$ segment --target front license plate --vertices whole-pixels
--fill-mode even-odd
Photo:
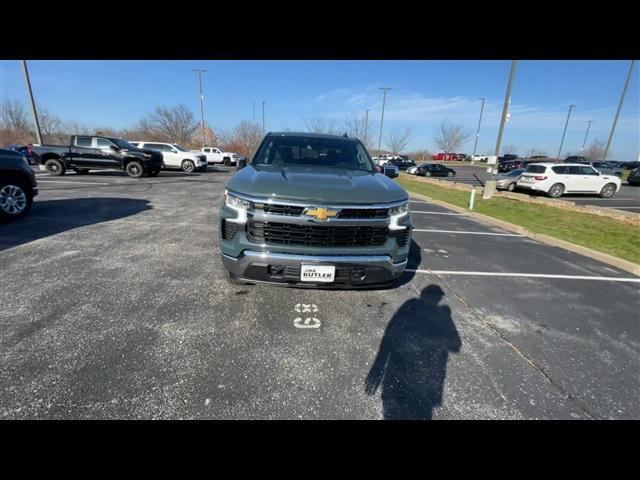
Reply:
[[[300,278],[302,282],[325,282],[329,283],[334,281],[335,277],[335,266],[302,265],[301,268],[301,278]]]

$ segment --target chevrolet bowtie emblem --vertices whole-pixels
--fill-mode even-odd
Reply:
[[[315,209],[306,211],[305,215],[309,216],[314,217],[318,220],[326,220],[327,218],[336,217],[339,211],[322,208],[317,208]]]

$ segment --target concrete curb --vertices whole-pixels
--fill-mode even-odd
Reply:
[[[495,194],[496,198],[504,198],[526,203],[534,204],[576,212],[592,214],[625,222],[635,224],[640,226],[640,215],[628,212],[589,205],[579,205],[568,200],[555,199],[540,197],[536,197],[522,193],[517,193],[497,190]],[[481,198],[484,191],[483,187],[475,187],[471,185],[452,181],[441,180],[433,178],[418,177],[402,172],[401,178],[412,181],[427,183],[451,189],[465,191],[470,191],[474,188]]]
[[[498,227],[510,232],[520,234],[532,238],[545,244],[561,248],[585,256],[592,258],[608,265],[613,266],[638,276],[640,276],[640,265],[634,263],[617,257],[566,241],[562,240],[543,234],[534,233],[529,231],[523,227],[457,206],[416,193],[409,192],[410,197],[426,201],[466,215],[479,221],[485,223]]]

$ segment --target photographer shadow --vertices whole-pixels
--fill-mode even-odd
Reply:
[[[438,285],[433,284],[424,288],[419,299],[414,298],[404,303],[389,322],[373,364],[365,381],[365,392],[369,395],[374,395],[380,388],[384,419],[398,420],[403,419],[432,419],[433,409],[441,405],[449,355],[460,351],[461,341],[451,315],[451,311],[448,305],[439,305],[445,293]]]

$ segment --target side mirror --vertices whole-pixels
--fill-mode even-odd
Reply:
[[[375,167],[374,165],[374,172],[377,173],[382,173],[382,168],[380,166],[376,165]]]
[[[243,168],[247,166],[248,160],[247,158],[239,158],[236,163],[236,170],[242,169]]]

